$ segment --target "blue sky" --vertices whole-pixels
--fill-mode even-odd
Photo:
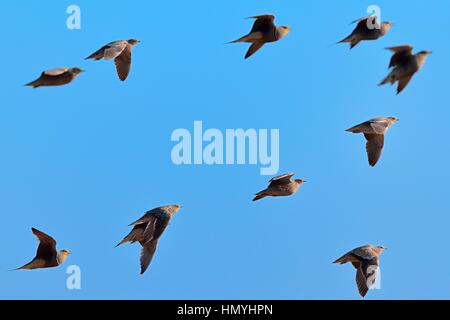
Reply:
[[[2,217],[0,276],[0,298],[51,299],[242,299],[358,299],[352,266],[335,266],[331,262],[350,249],[368,243],[387,245],[389,249],[381,258],[382,289],[369,292],[368,299],[450,299],[450,251],[446,249],[449,242],[448,161],[450,154],[447,128],[450,115],[448,81],[450,46],[447,40],[449,1],[375,1],[381,7],[383,20],[392,20],[395,26],[386,37],[376,42],[363,43],[351,52],[346,45],[329,46],[353,31],[348,22],[363,16],[373,1],[242,1],[130,1],[120,6],[109,1],[75,1],[82,9],[82,30],[69,31],[65,26],[69,1],[1,2],[0,19],[4,33],[0,128],[0,210]],[[175,166],[170,159],[172,131],[178,128],[192,129],[194,120],[202,120],[205,128],[280,128],[280,173],[292,171],[309,181],[294,197],[250,202],[254,193],[265,187],[268,177],[259,175],[259,166]],[[130,229],[126,226],[151,208],[174,202],[183,205],[160,242],[154,261],[144,276],[139,276],[139,246],[113,247]],[[376,86],[386,74],[390,53],[382,48],[406,43],[434,52],[423,69],[399,97],[392,88]],[[266,46],[248,61],[243,60],[247,44],[224,45],[250,31],[251,22],[242,18],[261,13],[275,13],[278,24],[292,26],[292,32],[282,41]],[[363,137],[343,132],[346,128],[377,116],[397,116],[400,120],[387,135],[383,157],[375,169],[367,165]],[[71,249],[73,254],[62,268],[29,272],[8,272],[33,258],[37,244],[29,228],[36,227],[57,238],[59,248]],[[133,37],[143,41],[134,49],[132,73],[125,83],[118,81],[112,62],[94,62],[82,60],[105,43]],[[88,71],[67,87],[32,89],[22,85],[36,78],[43,70],[63,66],[79,66]],[[66,266],[78,264],[82,271],[82,291],[66,290]]]

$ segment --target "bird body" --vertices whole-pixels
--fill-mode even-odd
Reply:
[[[114,41],[104,46],[97,51],[92,54],[85,59],[92,59],[97,61],[102,59],[106,60],[110,60],[114,59],[118,75],[121,81],[125,81],[129,74],[131,67],[131,52],[133,47],[141,41],[134,39],[128,40],[122,40]]]
[[[229,43],[236,43],[245,42],[252,43],[245,57],[245,60],[251,56],[264,46],[264,44],[278,41],[290,32],[290,28],[286,26],[275,26],[274,21],[276,16],[265,14],[267,15],[260,15],[249,18],[257,20],[254,23],[254,24],[250,33],[238,39]]]
[[[381,254],[386,248],[382,246],[365,245],[357,248],[347,253],[332,263],[342,264],[351,263],[357,271],[356,276],[356,282],[359,292],[362,297],[365,297],[368,291],[375,283],[377,278],[379,265],[379,258]]]
[[[394,117],[379,117],[367,121],[351,128],[346,130],[347,132],[356,133],[363,133],[367,141],[366,148],[367,153],[370,166],[374,167],[380,159],[384,145],[384,135],[394,123],[398,121],[398,119]]]
[[[271,180],[268,188],[262,191],[257,193],[252,201],[257,201],[264,198],[269,196],[274,197],[278,197],[289,196],[294,194],[298,191],[300,187],[305,181],[301,179],[291,179],[296,174],[292,173],[288,173],[274,178]]]
[[[362,41],[376,40],[384,36],[388,33],[392,26],[392,22],[384,22],[380,24],[377,20],[377,16],[372,16],[356,20],[352,23],[357,23],[356,27],[350,35],[337,43],[350,43],[350,49],[354,48],[357,45]]]
[[[142,217],[138,220],[129,225],[134,227],[132,230],[116,247],[128,242],[133,243],[138,242],[142,245],[141,256],[141,274],[145,273],[153,257],[156,250],[159,238],[161,237],[168,225],[171,219],[182,207],[178,205],[169,205],[156,208],[149,211]]]
[[[64,263],[67,258],[70,254],[70,251],[64,250],[56,251],[56,242],[53,238],[46,234],[32,227],[32,232],[36,235],[40,243],[35,257],[31,262],[23,266],[16,269],[17,270],[29,270],[45,268],[51,268],[56,267]]]
[[[84,70],[79,68],[57,68],[42,72],[41,76],[37,79],[25,85],[34,87],[32,88],[37,88],[43,86],[60,86],[68,84],[72,82],[80,73],[84,72]]]
[[[398,82],[397,94],[399,94],[404,90],[411,80],[416,73],[424,66],[426,59],[431,53],[430,51],[422,51],[416,54],[413,54],[413,47],[409,45],[404,45],[400,46],[386,48],[394,53],[390,61],[389,68],[392,68],[392,70],[386,78],[381,81],[380,86],[386,84],[394,84]]]

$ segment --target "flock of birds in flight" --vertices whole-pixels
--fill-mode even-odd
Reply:
[[[149,211],[142,217],[131,225],[133,229],[117,246],[127,243],[139,242],[142,247],[140,256],[141,274],[145,272],[151,262],[157,247],[158,242],[173,216],[181,209],[181,205],[169,205],[156,208]],[[413,54],[413,47],[409,45],[402,45],[386,48],[394,53],[389,64],[390,72],[380,85],[398,83],[397,94],[402,92],[417,72],[421,69],[431,52],[423,51]],[[356,282],[359,293],[363,298],[376,281],[380,254],[386,249],[382,246],[365,245],[352,250],[334,262],[340,264],[351,263],[356,270]],[[247,35],[229,43],[251,43],[250,47],[245,55],[245,59],[249,58],[259,50],[267,43],[277,42],[283,38],[290,32],[290,28],[286,26],[275,26],[273,15],[259,15],[250,18],[256,19],[251,30]],[[399,120],[395,117],[378,117],[355,126],[346,131],[364,134],[367,141],[366,150],[370,166],[375,166],[380,159],[384,145],[384,137],[389,128]],[[129,74],[131,67],[132,48],[140,42],[136,39],[112,41],[85,59],[102,60],[114,60],[118,76],[121,81],[125,81]],[[34,228],[31,231],[36,235],[40,243],[35,258],[29,263],[17,269],[27,270],[56,267],[62,264],[71,252],[67,250],[56,251],[56,242],[52,237]],[[371,16],[354,21],[357,25],[350,35],[337,43],[349,43],[351,49],[358,45],[361,41],[376,40],[386,35],[392,27],[392,22],[379,22],[377,17]],[[301,179],[293,179],[294,173],[287,173],[272,179],[266,189],[256,194],[253,201],[257,201],[267,197],[281,197],[290,196],[296,193],[305,181]],[[34,88],[46,86],[62,86],[70,83],[84,70],[80,68],[58,68],[43,72],[38,79],[26,85]]]

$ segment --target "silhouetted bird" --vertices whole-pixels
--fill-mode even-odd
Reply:
[[[133,229],[116,247],[128,242],[133,243],[138,242],[141,244],[142,248],[140,260],[141,266],[141,274],[143,274],[147,269],[153,257],[157,247],[158,241],[168,225],[172,217],[181,209],[181,205],[169,205],[153,209],[149,211],[140,219],[130,225]]]
[[[290,32],[290,28],[286,26],[275,26],[274,22],[275,18],[273,15],[260,15],[248,18],[249,19],[256,19],[250,33],[243,37],[229,43],[238,43],[243,42],[252,43],[245,57],[246,60],[255,53],[267,43],[274,42],[278,41],[285,36]]]
[[[384,145],[384,136],[387,131],[398,119],[394,117],[379,117],[368,121],[346,130],[347,132],[358,133],[363,133],[367,141],[366,147],[369,163],[372,167],[376,165],[381,156]]]
[[[340,258],[333,262],[335,263],[344,264],[350,262],[357,269],[356,278],[356,282],[359,292],[362,297],[365,297],[368,291],[376,282],[379,266],[379,258],[381,254],[386,248],[382,246],[377,246],[367,245],[355,249],[349,252]]]
[[[134,39],[128,40],[120,40],[112,42],[104,46],[100,49],[85,59],[102,60],[100,59],[110,60],[114,59],[118,75],[121,81],[125,81],[129,74],[131,66],[132,56],[132,48],[141,41]]]
[[[356,27],[352,33],[347,37],[339,42],[337,43],[350,43],[350,49],[354,48],[357,45],[362,41],[369,40],[376,40],[386,35],[392,26],[392,22],[383,22],[380,24],[377,16],[370,16],[355,21],[352,23],[358,23]]]
[[[64,263],[67,258],[71,252],[67,250],[60,250],[58,253],[56,250],[56,242],[53,238],[46,234],[32,227],[32,232],[36,235],[40,243],[38,247],[37,253],[34,259],[29,263],[15,270],[27,270],[56,267]]]
[[[425,62],[427,57],[433,52],[429,51],[422,51],[416,54],[412,54],[413,47],[409,45],[405,45],[401,46],[386,48],[394,53],[390,61],[389,68],[393,68],[390,74],[379,84],[380,86],[388,83],[390,84],[394,84],[398,82],[397,94],[401,93],[411,80],[414,75],[422,68]]]
[[[25,85],[34,87],[32,88],[37,88],[43,86],[60,86],[68,84],[72,82],[80,73],[84,72],[84,70],[79,68],[58,68],[49,70],[42,72],[41,76],[36,80]]]
[[[269,196],[274,197],[290,196],[296,193],[302,184],[307,182],[301,179],[297,179],[293,180],[292,177],[296,174],[292,173],[288,173],[274,178],[270,180],[270,184],[268,188],[256,194],[256,196],[253,201],[259,200]]]

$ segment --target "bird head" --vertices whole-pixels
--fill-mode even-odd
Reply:
[[[83,72],[85,72],[85,70],[80,68],[79,68],[75,67],[77,68],[72,68],[71,71],[75,74],[79,74]]]
[[[172,215],[172,216],[176,214],[182,207],[181,205],[170,205],[166,207],[170,215]]]
[[[295,179],[296,182],[301,185],[306,182],[308,181],[301,179]]]
[[[131,45],[133,46],[139,43],[140,43],[140,41],[136,39],[129,39],[127,42]]]
[[[280,39],[287,35],[291,30],[292,29],[288,26],[278,26],[277,29],[278,38]]]
[[[59,265],[63,264],[68,257],[71,253],[69,250],[67,250],[63,249],[65,250],[60,250],[57,254],[57,261]]]
[[[380,254],[384,251],[388,249],[387,248],[383,246],[378,246],[374,248],[379,252],[377,253],[381,253]]]
[[[394,117],[389,117],[387,118],[392,124],[397,122],[400,120],[398,118]]]
[[[381,29],[385,32],[389,31],[392,28],[393,24],[392,22],[388,21],[384,22],[381,25]]]

